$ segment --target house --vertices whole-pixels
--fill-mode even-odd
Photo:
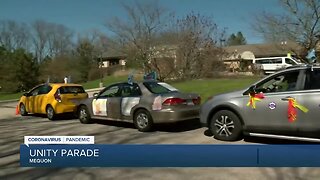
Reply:
[[[289,41],[284,41],[279,43],[259,44],[253,44],[232,46],[228,46],[223,48],[224,54],[222,58],[225,65],[233,71],[240,68],[240,63],[250,64],[254,58],[268,57],[287,56],[289,52],[290,55],[300,57],[302,56],[302,47],[297,44],[297,43]],[[150,58],[154,61],[161,61],[161,63],[158,62],[158,65],[163,66],[164,69],[169,69],[176,66],[177,62],[177,46],[173,45],[162,45],[151,48],[154,53]],[[124,66],[126,63],[126,56],[122,54],[116,53],[111,53],[110,52],[102,54],[103,68],[110,67],[116,65],[120,65]],[[152,64],[152,61],[148,62]],[[168,61],[174,61],[169,63]]]
[[[102,66],[100,67],[105,68],[111,67],[116,65],[125,66],[126,64],[126,56],[124,55],[113,53],[112,54],[108,53],[103,53],[101,59],[100,59],[102,62]]]
[[[297,44],[298,43],[292,42],[288,42],[284,41],[279,43],[261,44],[255,44],[241,45],[224,47],[225,54],[223,58],[224,63],[233,71],[240,68],[240,63],[242,62],[246,62],[246,64],[250,64],[254,58],[271,57],[283,56],[287,56],[289,52],[291,54],[289,55],[300,57],[302,56],[302,47]]]

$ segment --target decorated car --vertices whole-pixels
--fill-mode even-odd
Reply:
[[[23,117],[29,113],[38,114],[47,114],[48,119],[52,120],[56,118],[56,115],[64,113],[76,112],[77,108],[77,102],[82,99],[88,98],[88,94],[87,94],[82,86],[78,84],[56,83],[45,83],[47,84],[42,84],[35,87],[21,97],[19,102],[17,108]]]
[[[301,65],[283,70],[266,77],[247,88],[242,90],[224,94],[217,95],[205,102],[201,108],[200,118],[200,122],[210,130],[216,139],[230,141],[241,139],[242,135],[288,139],[314,141],[320,141],[320,123],[319,119],[320,105],[320,67],[312,65]]]
[[[92,122],[92,119],[115,120],[133,122],[136,128],[140,131],[150,131],[155,123],[171,123],[184,120],[195,119],[199,117],[199,112],[201,99],[199,95],[191,93],[183,93],[166,83],[152,80],[148,80],[138,83],[132,81],[130,76],[128,82],[116,83],[107,87],[92,97],[82,101],[79,106],[79,110],[78,110],[80,122],[86,124]]]

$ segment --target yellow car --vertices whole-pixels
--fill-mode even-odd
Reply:
[[[55,119],[57,114],[59,114],[71,112],[75,112],[77,108],[76,103],[79,100],[83,99],[88,98],[88,94],[87,94],[82,86],[78,84],[72,84],[52,83],[42,84],[37,86],[21,97],[18,104],[19,112],[23,117],[29,113],[40,114],[46,114],[49,120]]]

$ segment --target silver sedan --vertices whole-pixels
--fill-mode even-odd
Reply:
[[[179,121],[199,118],[199,112],[201,100],[199,95],[191,93],[183,93],[178,90],[167,83],[154,81],[146,81],[139,83],[130,83],[126,82],[113,84],[107,87],[92,97],[80,102],[78,110],[80,122],[85,124],[90,123],[92,119],[112,120],[133,122],[136,128],[140,131],[150,131],[155,123],[170,123]]]

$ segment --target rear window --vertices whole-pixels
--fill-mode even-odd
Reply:
[[[60,87],[59,90],[60,94],[64,94],[79,93],[85,93],[85,89],[84,91],[83,87],[79,86],[63,86],[65,87]]]
[[[151,92],[155,94],[162,94],[171,92],[178,91],[177,89],[166,83],[160,82],[146,82],[144,83],[143,83],[146,88]]]

